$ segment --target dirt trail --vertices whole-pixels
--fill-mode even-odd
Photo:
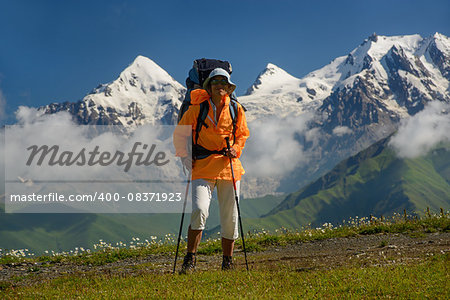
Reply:
[[[404,264],[415,261],[419,261],[431,256],[450,252],[450,233],[432,233],[414,237],[404,234],[384,234],[331,239],[280,246],[267,247],[264,251],[248,253],[249,266],[251,270],[275,270],[286,269],[300,271],[337,268],[343,266],[355,266],[360,267],[371,266]],[[77,265],[73,263],[24,263],[0,265],[0,283],[16,285],[27,285],[39,282],[44,279],[49,279],[71,274],[77,274],[81,276],[92,273],[99,274],[122,275],[127,276],[131,275],[135,276],[146,273],[167,274],[172,272],[173,264],[173,256],[165,255],[152,255],[147,257],[127,259],[101,266],[91,266]],[[217,254],[212,256],[198,255],[197,264],[197,271],[214,270],[219,270],[221,265],[221,256]],[[236,269],[241,270],[245,268],[243,252],[235,251],[235,259]],[[181,267],[182,259],[181,255],[177,269]]]

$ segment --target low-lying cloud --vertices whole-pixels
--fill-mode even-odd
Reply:
[[[390,144],[397,152],[399,157],[406,158],[412,158],[421,156],[426,154],[435,146],[441,142],[450,142],[450,103],[437,101],[433,101],[426,106],[424,110],[418,113],[414,116],[402,121],[399,129],[396,135],[391,140]]]
[[[92,195],[102,193],[126,197],[148,193],[158,193],[166,195],[184,192],[184,177],[179,159],[175,158],[172,140],[174,126],[155,126],[149,125],[141,126],[132,131],[120,126],[88,126],[75,124],[67,111],[54,114],[44,114],[37,109],[21,106],[16,113],[17,124],[6,128],[1,134],[5,134],[5,144],[0,147],[0,160],[5,159],[6,195],[25,195],[36,194],[43,195],[71,193]],[[105,204],[115,204],[111,207],[106,206],[101,202],[92,203],[92,208],[83,207],[82,211],[97,212],[169,212],[180,211],[179,202],[166,204],[164,201],[143,207],[138,207],[136,201],[130,202],[129,198],[121,198],[121,202]],[[17,203],[13,210],[22,208],[22,203]],[[53,207],[46,205],[47,212],[52,212]],[[74,203],[77,209],[82,204]]]
[[[309,156],[308,152],[304,149],[303,142],[314,143],[317,139],[318,131],[310,129],[308,124],[314,116],[311,114],[304,114],[300,116],[294,116],[281,119],[275,116],[262,119],[256,120],[248,124],[251,135],[247,142],[243,157],[244,166],[248,173],[255,174],[259,177],[278,176],[285,174],[293,170],[301,164],[307,162]]]
[[[343,136],[347,134],[351,134],[352,132],[352,131],[349,127],[343,126],[338,126],[333,129],[333,135],[339,136],[339,137]]]

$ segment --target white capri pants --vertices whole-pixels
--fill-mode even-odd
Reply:
[[[209,213],[209,208],[214,188],[217,187],[217,193],[220,212],[221,234],[222,237],[227,239],[234,240],[238,238],[238,213],[234,193],[233,183],[231,180],[211,179],[197,179],[192,181],[192,212],[190,224],[191,229],[196,230],[204,230]],[[236,182],[237,193],[239,196],[240,185],[240,181]]]

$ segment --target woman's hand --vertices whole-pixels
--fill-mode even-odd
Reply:
[[[183,157],[181,158],[182,162],[182,163],[186,169],[190,172],[192,171],[193,163],[192,158],[190,157]]]
[[[237,157],[237,153],[235,149],[231,147],[230,149],[226,149],[225,151],[225,155],[229,157],[230,158],[235,158]]]

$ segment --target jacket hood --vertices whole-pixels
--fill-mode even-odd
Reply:
[[[191,104],[196,105],[208,100],[210,97],[210,96],[206,90],[202,89],[197,89],[192,91],[191,92]]]

